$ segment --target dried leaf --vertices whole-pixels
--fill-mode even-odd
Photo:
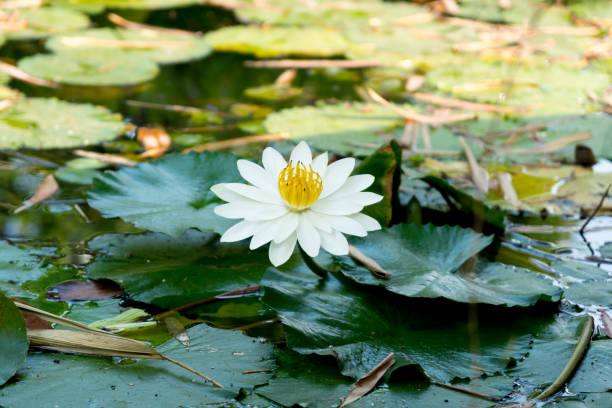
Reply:
[[[295,78],[298,72],[294,69],[286,69],[288,70],[283,71],[277,78],[274,83],[276,85],[289,86]]]
[[[352,245],[349,245],[349,255],[356,261],[360,263],[371,272],[375,276],[382,279],[391,279],[392,274],[384,270],[376,261],[362,253],[361,251]]]
[[[15,302],[15,304],[21,311],[25,311],[37,316],[47,321],[55,323],[78,330],[82,330],[90,332],[109,334],[105,332],[76,321],[59,316],[34,307],[29,305]]]
[[[364,376],[359,379],[353,386],[347,396],[344,400],[340,408],[344,407],[360,398],[372,390],[376,385],[380,379],[395,362],[394,357],[394,353],[391,353],[380,362],[380,363]]]
[[[139,156],[146,157],[159,158],[167,151],[171,144],[171,139],[167,133],[163,128],[155,128],[139,127],[137,133],[137,139],[143,146],[146,151]]]
[[[505,200],[506,200],[516,207],[520,206],[520,201],[518,197],[517,193],[512,183],[512,177],[509,173],[503,172],[498,172],[497,177]]]
[[[25,311],[20,309],[20,311],[26,323],[26,327],[28,330],[39,329],[51,329],[52,327],[46,320],[42,319],[34,314]],[[28,305],[28,303],[24,301],[14,298],[12,299],[15,303],[19,303]]]
[[[479,190],[486,194],[489,189],[489,181],[490,177],[487,171],[479,165],[475,157],[466,143],[462,136],[459,140],[463,147],[466,155],[471,172],[472,180]]]
[[[79,300],[98,300],[121,296],[123,291],[118,284],[111,280],[107,279],[101,279],[99,280],[77,281],[69,281],[63,282],[49,289],[48,296],[55,299],[64,301]]]
[[[41,183],[34,194],[31,198],[25,201],[23,205],[14,210],[15,214],[19,213],[39,203],[48,199],[56,193],[59,188],[59,186],[53,175],[48,175]]]
[[[419,89],[425,82],[425,77],[422,75],[411,75],[407,80],[405,86],[405,90],[408,92],[413,92]]]

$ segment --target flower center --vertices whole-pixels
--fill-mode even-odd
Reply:
[[[317,172],[313,171],[311,166],[307,167],[299,161],[295,166],[291,160],[288,165],[280,172],[278,179],[278,187],[281,198],[286,202],[290,209],[298,211],[308,208],[318,199],[322,191],[322,180],[320,176]]]

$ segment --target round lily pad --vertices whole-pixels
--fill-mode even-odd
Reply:
[[[30,40],[42,38],[52,35],[86,28],[90,22],[89,18],[84,14],[70,9],[55,7],[45,7],[41,8],[35,8],[19,9],[17,16],[17,21],[26,21],[25,29],[14,31],[7,31],[5,35],[8,39],[19,40]]]
[[[53,37],[47,41],[47,48],[57,53],[78,53],[82,58],[94,54],[101,58],[110,55],[123,54],[130,58],[137,59],[148,59],[163,64],[170,64],[190,61],[206,57],[212,50],[211,46],[200,36],[185,34],[179,34],[146,30],[132,30],[116,28],[95,28]]]
[[[71,4],[75,3],[82,7],[81,3],[90,7],[103,7],[115,9],[142,9],[146,10],[161,9],[165,9],[188,6],[200,3],[202,2],[198,0],[68,0]]]
[[[24,363],[26,356],[28,347],[28,343],[24,318],[12,301],[0,291],[0,385],[4,384],[17,370]]]
[[[267,27],[245,26],[230,26],[208,33],[204,37],[217,51],[221,51],[253,54],[258,57],[272,57],[290,55],[327,57],[343,55],[348,45],[343,36],[334,30],[314,27],[305,28],[295,27]]]
[[[95,144],[112,139],[125,130],[125,126],[119,114],[112,113],[106,108],[89,104],[70,103],[53,98],[27,98],[17,102],[0,113],[0,148],[7,149],[16,149],[21,147],[38,148],[55,148],[74,147]]]
[[[158,66],[154,61],[144,58],[136,58],[120,53],[99,55],[89,52],[77,53],[45,54],[40,54],[24,58],[19,61],[18,67],[31,75],[64,84],[73,85],[106,86],[115,86],[130,85],[145,82],[154,78],[159,72]]]

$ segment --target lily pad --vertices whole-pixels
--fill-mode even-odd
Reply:
[[[328,150],[343,153],[355,152],[360,154],[372,152],[375,148],[367,147],[373,145],[377,147],[386,140],[380,134],[404,124],[404,120],[398,115],[381,106],[362,103],[353,104],[320,104],[316,106],[310,106],[290,108],[273,113],[267,116],[264,122],[265,129],[271,133],[288,133],[292,139],[306,140],[313,146],[321,150]]]
[[[73,85],[106,86],[117,86],[130,85],[148,81],[152,79],[158,74],[159,70],[157,63],[145,58],[138,58],[120,53],[115,53],[102,55],[89,52],[85,53],[39,54],[21,59],[17,66],[31,75],[64,84]]]
[[[118,282],[133,299],[167,308],[171,308],[217,295],[228,291],[258,284],[269,263],[267,252],[263,250],[251,252],[246,244],[220,244],[216,234],[207,234],[191,230],[176,239],[160,233],[148,233],[140,235],[108,235],[99,237],[90,242],[89,247],[103,253],[97,260],[88,266],[88,276],[92,278],[107,278]]]
[[[610,241],[603,244],[603,245],[599,247],[599,251],[603,257],[612,258],[612,241]]]
[[[38,148],[55,148],[74,147],[95,144],[114,138],[126,128],[119,114],[112,113],[105,108],[99,106],[66,102],[52,98],[27,98],[17,102],[0,113],[0,148],[7,149],[16,149],[21,147]]]
[[[373,232],[365,239],[355,239],[351,242],[366,255],[375,260],[381,267],[392,275],[389,280],[382,280],[373,276],[371,272],[346,257],[341,260],[342,273],[362,284],[380,286],[404,296],[432,298],[441,297],[460,302],[513,306],[530,306],[541,300],[558,300],[562,291],[549,278],[529,270],[499,263],[490,263],[481,260],[473,271],[467,270],[458,270],[464,262],[491,243],[492,237],[476,233],[470,229],[449,226],[437,227],[433,225],[400,224],[385,230]]]
[[[60,354],[30,354],[24,367],[17,374],[21,381],[0,388],[0,404],[8,406],[65,407],[102,406],[128,406],[136,408],[158,406],[200,406],[207,403],[231,402],[241,388],[249,389],[266,382],[270,374],[266,372],[243,374],[245,370],[269,370],[275,366],[271,358],[272,346],[249,338],[236,331],[221,330],[202,325],[186,330],[191,340],[189,350],[173,338],[156,349],[161,353],[185,364],[207,375],[224,385],[225,389],[216,388],[189,372],[164,360],[148,360],[116,362],[109,358],[79,356]]]
[[[334,30],[314,27],[303,28],[295,27],[267,27],[245,26],[231,26],[207,33],[204,38],[217,51],[232,52],[252,54],[260,58],[266,57],[293,56],[327,57],[344,55],[348,45],[343,36]]]
[[[28,343],[24,318],[13,302],[0,291],[0,386],[13,376],[17,370],[21,367],[25,360],[28,348]]]
[[[108,55],[123,54],[127,57],[139,60],[143,59],[152,60],[161,64],[172,64],[192,61],[206,57],[212,50],[211,46],[200,36],[185,34],[178,34],[148,30],[134,30],[115,28],[95,28],[57,36],[49,39],[46,44],[48,49],[59,54],[77,53],[80,58],[98,58]]]
[[[596,282],[577,283],[572,285],[565,291],[564,296],[566,299],[573,303],[585,306],[597,305],[598,306],[612,306],[612,281],[594,281]]]
[[[26,21],[26,25],[24,29],[15,31],[10,31],[4,32],[7,38],[13,40],[33,40],[43,38],[60,33],[78,30],[86,28],[90,23],[89,18],[84,14],[80,12],[66,8],[54,7],[42,7],[40,8],[21,8],[17,13],[17,21]]]
[[[536,25],[569,25],[570,21],[570,13],[569,9],[561,7],[553,7],[545,1],[537,0],[513,0],[509,7],[502,7],[496,2],[492,2],[485,0],[462,0],[457,16],[478,20],[482,20],[497,23],[527,24],[532,23]]]
[[[223,182],[236,182],[241,180],[236,165],[237,157],[233,155],[205,152],[200,154],[192,153],[186,155],[170,154],[152,163],[142,163],[133,168],[125,168],[113,172],[107,171],[93,181],[93,188],[88,194],[88,203],[107,217],[120,217],[125,221],[133,223],[137,227],[163,233],[177,237],[190,228],[222,233],[236,221],[214,215],[213,208],[223,202],[209,189],[212,185]]]
[[[117,9],[140,9],[145,10],[166,9],[180,7],[184,7],[200,3],[200,0],[63,0],[69,2],[70,4],[85,5],[92,7],[96,6]]]
[[[244,94],[249,98],[267,101],[284,101],[296,98],[302,94],[302,88],[299,88],[285,85],[270,84],[264,85],[245,89]]]
[[[501,316],[502,310],[497,309],[488,319],[483,315],[478,317],[478,333],[479,349],[475,353],[467,322],[467,309],[456,303],[443,305],[438,302],[410,299],[387,292],[374,292],[372,287],[358,286],[341,276],[331,275],[321,281],[303,266],[285,273],[272,268],[268,269],[262,283],[265,289],[263,301],[277,312],[284,326],[288,347],[303,354],[331,355],[338,359],[342,374],[359,379],[391,352],[395,353],[396,362],[394,369],[411,365],[419,366],[429,378],[438,381],[449,381],[456,377],[465,378],[502,371],[511,358],[520,358],[528,351],[531,334],[536,332],[547,319],[533,316]]]
[[[12,297],[30,297],[31,293],[20,286],[25,282],[35,280],[39,278],[45,273],[45,269],[41,267],[39,259],[29,251],[9,244],[5,241],[0,241],[0,291],[6,295]]]

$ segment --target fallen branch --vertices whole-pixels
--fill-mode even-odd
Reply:
[[[440,382],[435,382],[434,385],[435,385],[453,390],[481,398],[491,401],[498,402],[496,401],[501,401],[501,398],[491,396],[474,391],[462,388],[452,385]]]
[[[269,60],[245,61],[244,65],[248,67],[261,68],[303,69],[324,68],[341,68],[350,69],[369,68],[386,66],[386,64],[380,61],[372,60],[342,60],[320,59],[313,60],[299,59],[283,59],[281,60]]]
[[[29,83],[33,85],[41,86],[51,88],[58,88],[61,84],[54,82],[50,81],[41,78],[35,77],[27,73],[15,66],[4,62],[0,61],[0,72],[2,72],[13,78]]]
[[[472,119],[476,116],[472,113],[466,114],[462,114],[443,116],[429,116],[420,114],[415,111],[399,107],[391,103],[377,93],[372,88],[367,88],[368,95],[372,98],[372,100],[385,106],[404,118],[409,121],[437,126],[449,123],[452,123]]]
[[[193,44],[187,41],[155,41],[133,40],[125,40],[109,39],[86,37],[78,37],[60,37],[60,42],[67,47],[82,48],[86,47],[99,48],[116,48],[139,49],[168,48],[182,48],[189,47]]]
[[[340,406],[342,408],[357,400],[372,390],[381,378],[395,362],[394,357],[394,353],[390,353],[378,364],[370,371],[355,382],[349,393]]]
[[[286,133],[281,133],[279,134],[267,134],[247,136],[230,139],[216,142],[212,142],[186,149],[181,153],[197,152],[210,151],[214,151],[226,148],[234,147],[252,143],[277,141],[282,140],[288,140],[291,136]]]
[[[594,210],[579,230],[580,234],[583,234],[587,226],[601,208],[607,197],[612,184],[609,184],[600,201]]]
[[[120,27],[131,30],[140,31],[148,31],[152,32],[173,34],[180,35],[189,36],[198,35],[198,33],[177,29],[155,26],[133,22],[126,19],[114,13],[109,13],[107,17],[109,21],[110,21]]]

